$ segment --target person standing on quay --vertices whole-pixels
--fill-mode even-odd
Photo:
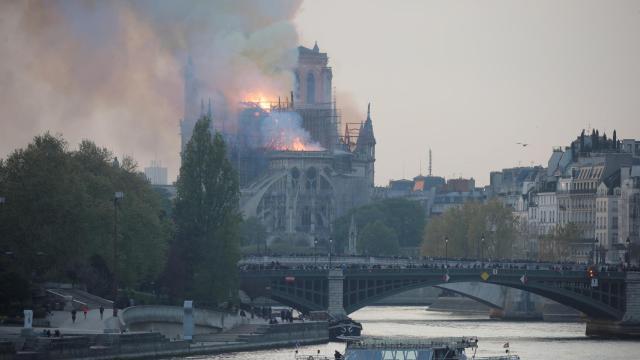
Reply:
[[[101,305],[99,309],[100,315],[100,319],[103,320],[103,318],[104,310],[105,310],[103,305]]]
[[[72,309],[71,313],[72,319],[72,323],[75,323],[76,317],[76,313],[77,313],[75,309]]]

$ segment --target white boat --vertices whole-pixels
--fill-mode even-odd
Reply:
[[[520,360],[518,356],[509,353],[508,344],[505,344],[505,356],[487,357],[480,358],[475,356],[478,344],[478,339],[474,337],[466,338],[454,338],[402,340],[385,339],[363,338],[356,340],[348,341],[343,360],[463,360]],[[466,353],[467,348],[473,353],[470,355]]]
[[[475,357],[478,345],[478,339],[474,337],[404,340],[350,337],[342,339],[348,342],[344,355],[337,352],[332,356],[318,354],[314,355],[296,355],[295,360],[520,360],[519,356],[510,353],[509,345],[505,343],[505,355],[490,357]],[[472,354],[466,354],[468,348]]]

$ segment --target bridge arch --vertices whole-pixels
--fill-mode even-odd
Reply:
[[[438,273],[419,271],[410,274],[406,270],[389,272],[385,274],[374,275],[370,272],[353,272],[345,276],[343,303],[346,313],[351,313],[385,298],[409,290],[425,287],[442,285],[447,283],[468,282],[484,282],[513,288],[529,292],[557,302],[580,311],[593,319],[620,319],[624,313],[624,277],[599,279],[599,287],[592,287],[590,281],[583,272],[568,272],[561,274],[551,271],[538,271],[538,274],[528,274],[521,270],[501,270],[495,275],[491,274],[487,280],[483,280],[480,275],[483,271],[456,270],[451,269],[446,276],[444,271]],[[525,278],[521,281],[523,274]]]
[[[413,289],[459,282],[484,282],[518,289],[539,295],[580,311],[593,319],[620,320],[625,312],[625,274],[620,272],[599,273],[598,286],[593,287],[591,281],[583,271],[570,271],[560,272],[548,270],[510,270],[450,269],[447,273],[441,269],[400,269],[354,270],[346,269],[344,273],[342,299],[341,303],[345,312],[349,314],[390,296]],[[280,270],[241,274],[242,286],[245,291],[249,288],[258,289],[257,293],[268,296],[276,300],[303,311],[318,310],[326,310],[334,299],[329,298],[327,271]]]
[[[471,292],[454,287],[449,287],[444,284],[433,286],[436,288],[447,292],[451,292],[461,296],[475,301],[491,308],[500,310],[504,310],[504,302],[506,295],[505,291],[507,288],[500,286],[496,285],[495,287],[485,287],[479,289],[488,292],[495,292],[494,296],[498,296],[502,301],[495,299],[496,298],[491,299],[487,297],[483,297],[476,293],[475,294]],[[464,283],[460,282],[455,284],[466,285],[477,285],[482,283]]]

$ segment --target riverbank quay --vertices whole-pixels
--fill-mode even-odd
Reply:
[[[327,322],[302,322],[266,325],[250,324],[241,325],[229,331],[216,334],[203,334],[195,336],[193,341],[179,340],[171,341],[158,332],[135,332],[120,334],[74,334],[58,338],[37,336],[17,336],[12,339],[5,337],[0,342],[0,360],[22,359],[47,360],[84,359],[89,360],[162,358],[250,351],[324,343],[330,341]]]

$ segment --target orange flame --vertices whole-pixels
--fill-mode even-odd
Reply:
[[[288,143],[284,143],[281,138],[274,140],[266,147],[273,150],[282,151],[322,151],[325,149],[316,143],[305,143],[304,139],[300,137],[295,137]]]
[[[245,96],[244,97],[244,101],[250,103],[254,104],[258,106],[264,110],[270,110],[272,101],[270,101],[268,96],[265,95],[261,92],[257,92],[255,93],[250,93]]]
[[[306,149],[306,147],[303,141],[299,137],[295,137],[297,138],[294,138],[292,143],[291,146],[293,151],[305,151]]]

